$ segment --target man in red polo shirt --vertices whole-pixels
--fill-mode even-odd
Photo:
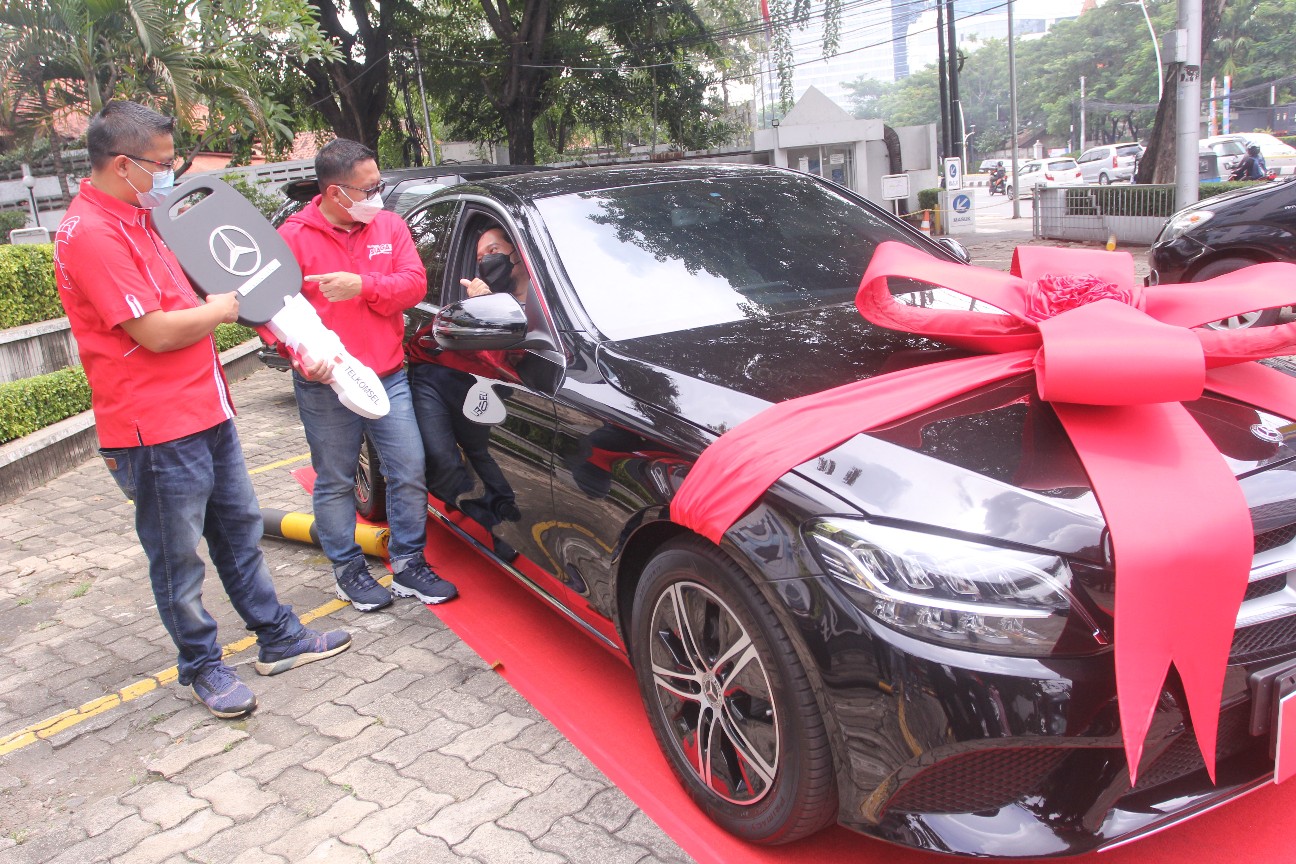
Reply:
[[[404,312],[425,297],[427,275],[408,228],[401,218],[383,208],[383,183],[374,152],[358,142],[339,138],[322,147],[314,161],[320,194],[279,228],[304,274],[302,293],[351,354],[378,374],[389,400],[391,410],[381,418],[365,419],[341,404],[328,384],[333,375],[329,361],[306,367],[294,358],[294,391],[316,474],[311,500],[320,544],[333,567],[336,594],[362,612],[374,611],[392,603],[392,594],[436,605],[456,598],[458,589],[433,571],[424,558],[428,501],[424,455],[403,360]],[[390,532],[389,555],[393,574],[390,592],[373,578],[355,536],[354,482],[364,435],[376,447],[387,484],[387,509]]]
[[[351,637],[343,631],[320,633],[305,628],[289,607],[279,602],[259,546],[263,522],[233,421],[235,411],[212,335],[216,324],[235,321],[239,307],[236,293],[198,298],[176,259],[152,229],[149,210],[171,190],[174,163],[173,120],[135,103],[113,102],[92,118],[86,135],[93,173],[82,185],[56,235],[55,277],[90,385],[101,454],[120,488],[136,505],[136,532],[149,560],[149,576],[160,618],[178,648],[178,676],[218,718],[244,717],[257,706],[253,693],[222,660],[216,624],[201,603],[205,566],[197,551],[203,537],[226,594],[259,643],[256,671],[268,676],[346,650]]]

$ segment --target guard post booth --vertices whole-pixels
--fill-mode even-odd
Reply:
[[[939,169],[935,159],[935,125],[889,129],[881,119],[856,119],[816,88],[810,86],[788,113],[769,128],[753,130],[753,155],[769,164],[801,171],[825,178],[877,203],[884,203],[883,178],[902,172],[910,175],[912,195],[898,205],[903,213],[917,210],[917,191],[939,185]]]

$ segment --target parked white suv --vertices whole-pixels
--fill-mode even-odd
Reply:
[[[1094,147],[1083,152],[1077,160],[1086,184],[1096,183],[1106,185],[1115,182],[1132,180],[1137,160],[1145,149],[1135,141]]]

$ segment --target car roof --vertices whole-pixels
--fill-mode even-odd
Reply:
[[[458,176],[469,182],[488,177],[522,172],[554,170],[543,166],[499,165],[484,163],[443,163],[436,166],[414,167],[387,169],[380,172],[390,191],[407,180],[434,180],[441,177]],[[320,192],[314,175],[285,183],[280,190],[290,200],[302,202],[308,201]]]
[[[555,195],[576,194],[604,189],[635,185],[693,180],[779,174],[789,170],[764,166],[734,163],[706,163],[702,164],[644,165],[580,168],[573,168],[541,173],[526,173],[486,178],[476,181],[476,185],[509,191],[522,198],[541,198]]]

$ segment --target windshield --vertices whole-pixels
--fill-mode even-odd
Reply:
[[[774,313],[852,301],[875,247],[885,239],[920,245],[905,228],[817,181],[793,173],[662,182],[540,199],[536,201],[557,251],[585,309],[599,331],[611,339],[624,339],[764,316]]]
[[[1119,157],[1134,156],[1138,156],[1142,149],[1140,145],[1136,144],[1120,146],[1117,149],[1117,154]]]

